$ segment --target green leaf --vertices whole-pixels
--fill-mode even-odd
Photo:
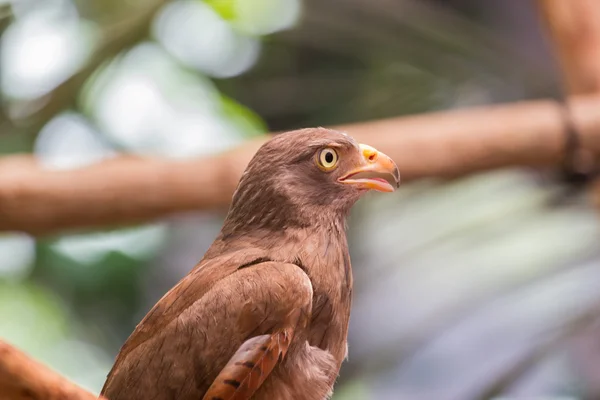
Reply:
[[[235,101],[232,99],[225,96],[221,96],[221,100],[224,117],[228,119],[232,123],[240,128],[240,129],[246,137],[252,137],[262,135],[269,131],[263,119],[248,108]]]
[[[352,380],[352,381],[345,383],[335,390],[332,400],[365,400],[371,398],[368,388],[364,383],[359,380]]]
[[[13,284],[0,281],[0,337],[15,346],[26,351],[36,358],[42,357],[49,346],[63,339],[68,334],[68,324],[66,312],[56,297],[42,288],[33,285]]]
[[[204,2],[216,11],[224,20],[231,21],[236,18],[236,11],[235,13],[236,5],[236,0],[204,0]]]

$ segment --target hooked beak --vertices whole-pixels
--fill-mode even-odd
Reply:
[[[354,169],[342,177],[337,180],[341,183],[350,184],[362,189],[371,189],[383,192],[392,192],[400,185],[400,176],[398,168],[392,159],[384,153],[378,151],[372,147],[364,144],[360,144],[359,149],[362,156],[362,165]]]

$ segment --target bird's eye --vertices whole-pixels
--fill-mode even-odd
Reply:
[[[320,168],[325,171],[331,170],[337,166],[338,160],[338,153],[332,148],[325,148],[318,152],[317,159],[317,163]]]

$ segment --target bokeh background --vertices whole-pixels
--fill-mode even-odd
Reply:
[[[258,134],[307,126],[337,124],[430,111],[561,95],[558,73],[532,0],[503,0],[0,0],[0,154],[33,152],[47,168],[64,169],[88,165],[124,152],[177,158],[202,156],[229,149]],[[597,211],[546,173],[521,169],[496,171],[447,182],[425,181],[408,184],[392,196],[368,195],[352,212],[349,235],[355,276],[355,292],[350,331],[350,358],[343,368],[333,399],[478,399],[506,396],[517,398],[598,398],[600,273],[597,242],[600,231]],[[150,307],[200,259],[220,229],[224,214],[216,212],[196,212],[138,226],[33,238],[21,233],[0,233],[0,337],[97,394],[119,348]]]

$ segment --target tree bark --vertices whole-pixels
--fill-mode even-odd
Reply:
[[[145,221],[181,211],[226,209],[243,170],[255,152],[269,137],[265,136],[218,155],[202,158],[177,161],[144,157],[121,156],[83,168],[71,170],[48,170],[39,165],[33,157],[22,155],[0,158],[0,231],[21,231],[36,235],[42,235],[62,230],[95,228],[118,224],[127,224]],[[453,177],[496,168],[514,166],[546,167],[559,164],[563,158],[565,130],[561,106],[553,101],[531,101],[511,104],[374,121],[334,127],[346,131],[360,142],[368,143],[391,156],[398,165],[404,182],[416,179]],[[582,145],[597,155],[600,151],[600,96],[573,97],[569,102],[573,117],[580,130]]]
[[[74,384],[41,364],[33,360],[15,348],[0,340],[0,400],[29,400],[33,399],[48,400],[97,400],[96,396]]]
[[[565,85],[565,91],[568,95],[589,94],[600,94],[600,5],[597,0],[571,0],[567,1],[551,0],[537,0],[537,5],[550,38],[558,61],[561,66]],[[596,179],[591,183],[590,193],[592,202],[600,209],[600,179]],[[589,149],[582,147],[580,153],[584,158],[589,158]],[[592,167],[598,168],[596,155],[596,163]]]
[[[600,94],[600,3],[596,0],[571,0],[567,1],[553,0],[538,0],[538,5],[553,43],[556,55],[561,65],[567,93],[571,95],[586,94]],[[585,339],[585,334],[580,334],[580,345],[589,347],[586,354],[580,352],[574,352],[574,362],[585,381],[585,398],[600,398],[600,372],[597,348],[593,348],[588,344],[598,341],[596,337]],[[595,174],[595,179],[590,186],[591,201],[600,209],[600,180]],[[595,152],[595,161],[589,168],[591,172],[598,172],[598,156]],[[584,146],[580,146],[580,155],[592,151]],[[592,335],[598,332],[596,327],[595,331],[588,329],[587,336]],[[588,319],[592,320],[597,319],[597,315]],[[575,134],[581,134],[576,129]]]

